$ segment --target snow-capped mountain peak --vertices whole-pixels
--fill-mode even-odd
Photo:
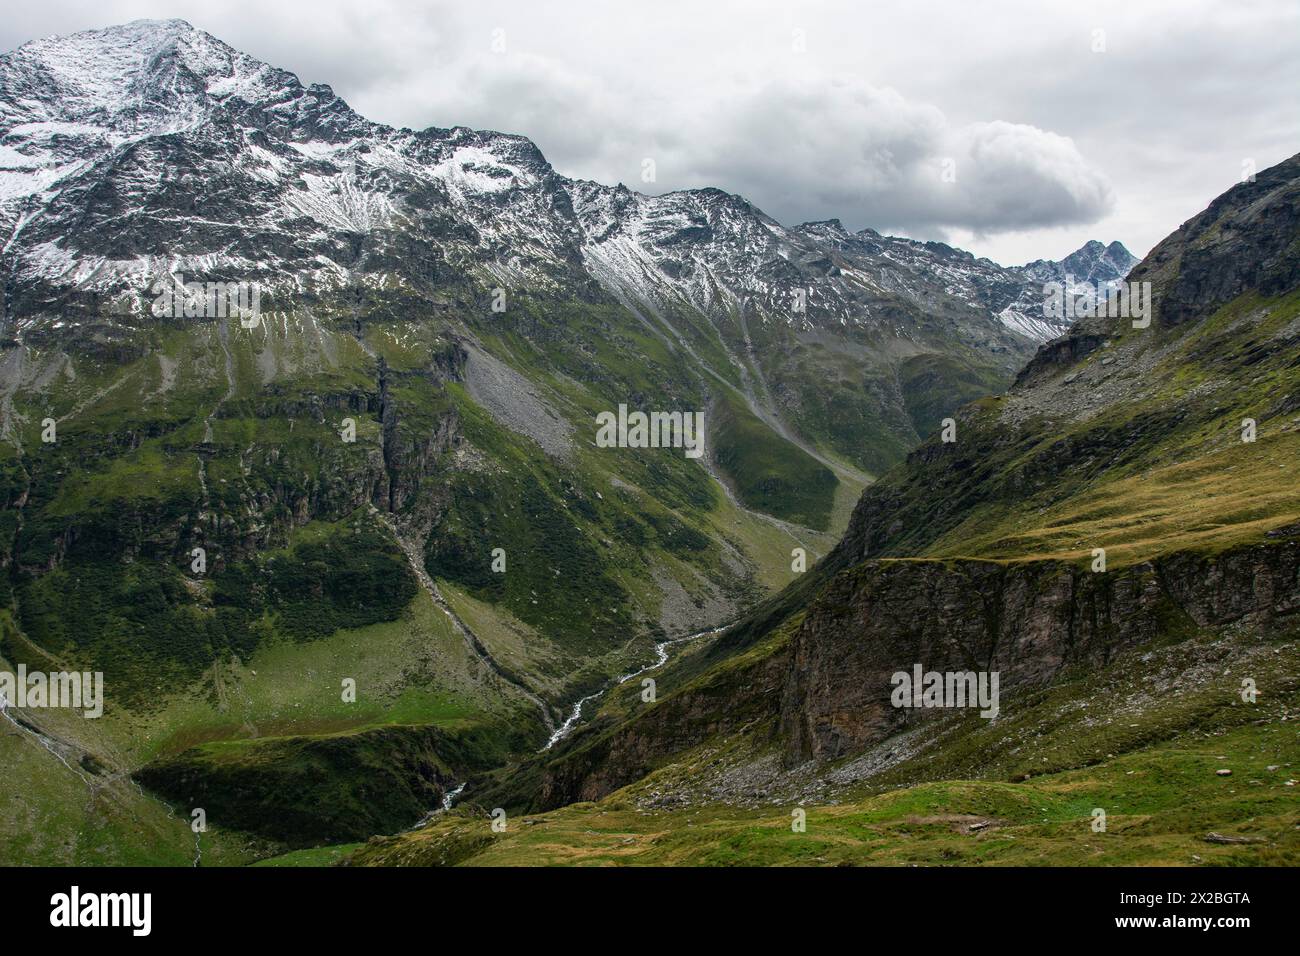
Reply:
[[[85,123],[129,135],[147,134],[198,122],[209,104],[237,97],[251,102],[273,98],[297,82],[296,78],[240,52],[182,20],[139,20],[123,25],[30,42],[4,57],[0,76],[5,124],[24,121]]]
[[[1065,330],[1032,313],[1053,262],[1008,269],[948,246],[847,230],[836,220],[785,227],[741,197],[712,187],[655,195],[560,176],[526,137],[463,128],[399,130],[361,118],[326,86],[304,87],[293,74],[260,62],[181,20],[142,21],[31,42],[0,58],[0,266],[9,277],[4,316],[21,328],[41,320],[22,313],[23,287],[47,289],[28,301],[47,301],[49,288],[93,289],[111,297],[149,284],[159,273],[203,271],[321,291],[368,275],[407,273],[419,262],[426,281],[518,286],[554,291],[596,284],[620,301],[681,305],[717,317],[741,307],[800,329],[861,328],[907,339],[934,327],[980,348],[1021,350]],[[1131,257],[1119,244],[1089,243],[1066,262],[1079,277],[1117,273]]]

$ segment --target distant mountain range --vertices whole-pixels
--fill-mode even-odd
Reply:
[[[846,231],[835,221],[783,227],[741,198],[712,188],[648,197],[625,188],[565,179],[524,137],[464,129],[395,130],[359,117],[326,86],[304,87],[290,74],[249,57],[181,21],[141,22],[31,43],[0,59],[0,116],[5,140],[0,162],[0,228],[3,232],[4,321],[9,333],[42,332],[78,309],[123,328],[142,320],[142,289],[164,274],[257,281],[282,294],[282,308],[309,309],[348,288],[385,289],[463,301],[498,286],[564,298],[575,296],[617,301],[679,345],[683,322],[706,321],[725,347],[727,364],[750,364],[746,326],[780,323],[789,342],[812,342],[822,333],[893,355],[891,364],[936,351],[996,375],[1011,371],[1035,344],[1066,330],[1042,316],[1042,283],[1061,274],[1106,281],[1121,277],[1134,260],[1120,244],[1089,243],[1064,260],[1008,269],[942,245]],[[775,413],[790,420],[808,387],[798,380],[784,385]],[[762,377],[799,378],[780,357]],[[808,438],[836,444],[833,433]]]
[[[558,175],[529,139],[466,129],[395,130],[360,118],[326,86],[303,87],[293,75],[247,56],[181,21],[138,21],[128,25],[32,42],[0,59],[0,118],[5,133],[0,201],[13,316],[41,284],[119,293],[163,272],[227,273],[294,286],[303,296],[410,271],[419,260],[426,273],[402,277],[410,283],[479,280],[573,292],[594,281],[609,295],[682,306],[720,317],[745,301],[764,318],[778,317],[805,329],[845,324],[865,327],[942,312],[953,332],[980,342],[999,338],[988,316],[1001,317],[1013,331],[1040,340],[1062,331],[1036,323],[1034,299],[1044,278],[1068,273],[1088,281],[1120,279],[1135,260],[1121,245],[1091,242],[1065,259],[1008,270],[943,245],[884,237],[868,229],[851,235],[833,221],[785,228],[739,197],[709,188],[653,197]],[[796,289],[807,290],[806,311],[792,310]]]

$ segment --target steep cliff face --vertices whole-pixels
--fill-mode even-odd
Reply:
[[[868,561],[834,579],[809,609],[794,638],[782,694],[780,729],[788,762],[833,759],[854,753],[939,711],[896,707],[891,702],[891,674],[913,670],[999,672],[1002,695],[1051,681],[1069,667],[1104,667],[1120,651],[1158,639],[1174,639],[1196,628],[1215,628],[1241,621],[1267,628],[1300,615],[1300,542],[1294,537],[1275,544],[1235,549],[1215,556],[1181,553],[1103,573],[1060,561],[1002,563],[979,561]]]
[[[1222,195],[1156,247],[1130,277],[1131,281],[1151,281],[1156,289],[1156,319],[1172,327],[1195,319],[1252,289],[1264,295],[1278,295],[1300,284],[1300,252],[1294,243],[1300,227],[1300,157],[1292,157]]]
[[[375,487],[373,502],[381,511],[400,512],[418,504],[425,514],[438,511],[440,495],[426,487],[427,480],[438,472],[445,456],[459,446],[462,440],[460,416],[454,406],[446,405],[429,410],[402,403],[397,394],[386,362],[381,355],[378,361],[377,375],[378,381],[377,414],[385,477]],[[452,343],[446,350],[432,356],[429,368],[414,376],[407,376],[406,387],[422,388],[428,393],[436,393],[446,380],[459,381],[464,365],[466,352],[458,343]]]

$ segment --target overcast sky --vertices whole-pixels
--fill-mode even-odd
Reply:
[[[159,0],[10,3],[0,27],[0,48],[9,50],[30,39],[148,17],[179,17],[309,83],[327,83],[364,116],[399,127],[472,125],[531,136],[561,173],[653,192],[711,184],[741,194],[784,223],[838,217],[846,226],[947,241],[1005,264],[1063,256],[1089,239],[1120,240],[1139,256],[1242,176],[1244,162],[1262,169],[1300,151],[1300,4],[1293,0],[1205,0],[1074,3],[910,0],[790,3],[689,0],[547,3],[500,0],[425,4],[398,0]],[[644,160],[654,160],[655,182],[643,182]]]

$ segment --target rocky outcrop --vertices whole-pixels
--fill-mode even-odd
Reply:
[[[1276,544],[1241,548],[1213,556],[1179,553],[1103,573],[1093,573],[1088,565],[1049,561],[1002,563],[982,561],[868,561],[834,578],[810,607],[793,640],[781,702],[780,725],[787,763],[833,759],[857,752],[935,711],[893,707],[891,675],[921,665],[924,671],[999,671],[1002,696],[1047,683],[1071,666],[1096,667],[1109,663],[1119,651],[1156,639],[1175,637],[1195,627],[1217,627],[1242,620],[1265,627],[1300,616],[1300,542],[1293,538]]]
[[[812,601],[790,641],[728,661],[631,719],[610,727],[591,726],[569,751],[542,768],[540,809],[599,799],[641,778],[679,753],[746,730],[776,731],[787,765],[852,755],[937,711],[896,708],[891,704],[892,675],[920,664],[925,671],[999,672],[1000,699],[1053,682],[1070,668],[1105,667],[1123,650],[1157,640],[1176,640],[1200,628],[1215,628],[1238,622],[1269,628],[1300,620],[1300,527],[1276,543],[1235,549],[1216,555],[1180,553],[1098,574],[1086,562],[1032,561],[1008,563],[973,560],[869,560],[834,577]]]
[[[1236,185],[1162,241],[1127,277],[1129,283],[1151,283],[1155,326],[1169,329],[1187,325],[1206,316],[1247,292],[1276,297],[1300,286],[1300,253],[1295,240],[1300,231],[1300,157],[1293,157],[1258,174],[1254,180]],[[1031,386],[1081,362],[1128,322],[1127,318],[1095,317],[1081,319],[1065,335],[1041,345],[1034,357],[1016,377],[1014,388]]]
[[[1075,364],[1101,347],[1105,341],[1105,334],[1076,333],[1063,336],[1041,345],[1033,358],[1017,375],[1014,383],[1017,387],[1030,384],[1040,379],[1055,374],[1058,370]]]
[[[434,418],[432,430],[421,429],[416,423],[407,423],[402,407],[390,388],[390,372],[384,359],[380,357],[378,364],[379,408],[380,429],[385,477],[375,487],[373,503],[382,510],[397,512],[420,497],[422,480],[438,470],[440,457],[459,444],[461,439],[459,414],[453,405]]]
[[[1294,239],[1300,231],[1300,157],[1293,157],[1230,189],[1159,244],[1129,276],[1130,282],[1151,281],[1154,287],[1156,321],[1165,326],[1177,326],[1208,314],[1247,291],[1254,290],[1265,296],[1279,295],[1300,285],[1300,253]]]

